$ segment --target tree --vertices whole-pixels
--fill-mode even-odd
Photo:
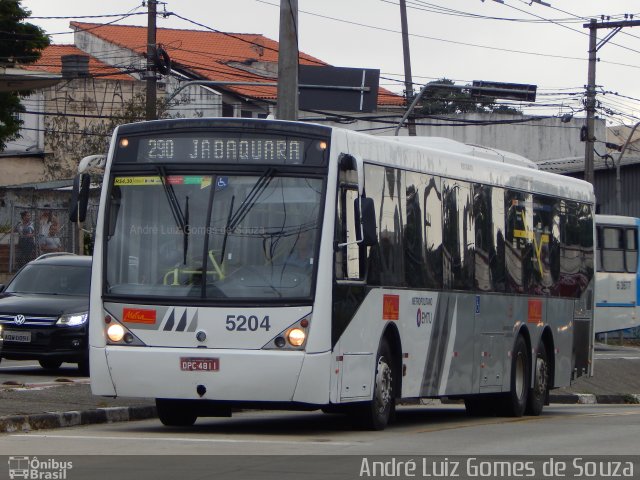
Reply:
[[[504,105],[500,105],[496,104],[496,98],[490,97],[472,97],[467,89],[456,87],[454,81],[444,78],[428,83],[433,86],[426,89],[422,99],[422,104],[421,113],[427,115],[472,113],[490,113],[513,114],[520,114],[520,110]]]
[[[22,21],[30,16],[31,12],[21,7],[20,0],[0,0],[0,66],[10,66],[33,63],[40,58],[42,50],[50,44],[50,39],[41,28]],[[6,148],[6,142],[19,138],[19,131],[23,122],[19,119],[19,113],[23,112],[25,108],[21,105],[20,98],[29,95],[28,91],[11,91],[7,92],[0,92],[0,152]]]

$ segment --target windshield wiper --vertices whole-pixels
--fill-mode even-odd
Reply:
[[[181,208],[173,187],[167,180],[166,170],[164,166],[159,165],[155,167],[159,176],[175,222],[184,235],[183,250],[183,265],[187,263],[186,259],[188,247],[189,224],[188,213],[188,196],[186,199],[186,217]]]
[[[234,230],[237,226],[246,216],[254,205],[261,194],[267,188],[277,171],[274,167],[269,167],[258,179],[251,189],[238,209],[231,217],[228,222],[228,228],[230,231]]]

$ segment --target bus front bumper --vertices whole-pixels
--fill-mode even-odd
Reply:
[[[299,402],[325,404],[329,402],[330,353],[309,354],[297,351],[163,348],[134,348],[123,346],[108,346],[104,348],[90,347],[91,385],[93,395],[155,398],[194,399],[234,402]]]

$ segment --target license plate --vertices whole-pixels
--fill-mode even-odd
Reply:
[[[182,357],[184,358],[180,358],[180,366],[181,370],[186,371],[210,371],[214,372],[219,370],[219,358],[186,358]]]
[[[15,331],[5,330],[3,335],[4,341],[10,342],[14,342],[27,343],[31,342],[31,332],[21,332]]]

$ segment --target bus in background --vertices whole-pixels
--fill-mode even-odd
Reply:
[[[199,416],[230,416],[234,408],[322,410],[347,414],[362,428],[382,430],[393,416],[396,404],[404,400],[445,397],[463,399],[469,414],[540,415],[551,388],[567,386],[574,377],[590,373],[593,346],[594,196],[590,183],[536,170],[515,156],[449,141],[393,137],[381,138],[337,128],[287,121],[218,118],[151,121],[119,126],[114,132],[107,158],[95,240],[90,319],[91,388],[94,395],[155,398],[159,417],[165,425],[192,425]]]
[[[632,217],[608,215],[596,215],[597,258],[596,285],[596,303],[594,325],[597,334],[623,330],[640,326],[639,306],[640,302],[640,281],[638,275],[638,231],[640,227],[640,219]]]

